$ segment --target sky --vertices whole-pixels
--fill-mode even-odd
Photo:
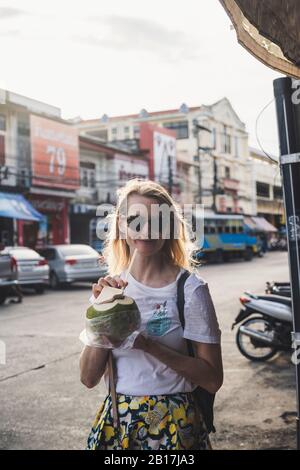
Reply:
[[[99,118],[104,114],[108,116],[137,113],[143,108],[149,111],[178,108],[183,102],[190,106],[209,105],[226,96],[249,131],[250,145],[260,148],[256,136],[256,121],[263,108],[271,102],[258,120],[257,133],[260,144],[265,151],[278,156],[277,126],[273,98],[273,80],[281,75],[259,62],[237,43],[236,34],[226,13],[218,0],[117,0],[0,0],[0,87],[60,107],[64,118],[73,118],[79,116],[84,119]]]

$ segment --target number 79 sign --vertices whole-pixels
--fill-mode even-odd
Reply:
[[[33,184],[40,186],[44,186],[67,189],[75,189],[79,187],[79,155],[78,134],[76,129],[70,125],[33,115],[32,114],[30,119],[31,129],[31,140],[32,180]]]
[[[60,147],[56,147],[52,145],[48,145],[47,149],[47,153],[50,157],[49,164],[49,170],[50,174],[56,174],[60,176],[64,176],[66,169],[66,156],[64,148]]]

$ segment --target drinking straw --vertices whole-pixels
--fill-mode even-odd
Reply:
[[[135,248],[134,252],[131,259],[130,263],[128,267],[128,269],[126,273],[124,281],[127,282],[128,277],[130,270],[131,269],[137,253],[137,248]]]

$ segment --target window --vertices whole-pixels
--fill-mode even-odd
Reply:
[[[274,186],[273,189],[274,199],[277,199],[282,200],[283,198],[283,194],[282,187],[278,186]]]
[[[227,233],[227,234],[231,232],[230,227],[231,226],[226,226],[225,229],[225,233]]]
[[[226,165],[225,170],[225,178],[230,179],[231,175],[230,174],[230,167],[227,167]]]
[[[217,149],[217,135],[216,128],[213,128],[212,131],[212,148]]]
[[[134,136],[134,139],[139,139],[140,137],[140,127],[138,126],[134,126],[133,132]]]
[[[5,164],[5,136],[0,134],[0,166],[4,166]]]
[[[95,171],[91,171],[90,173],[90,177],[89,181],[90,185],[91,188],[95,188],[96,186],[95,175]]]
[[[232,212],[232,208],[231,207],[227,207],[226,211],[227,209],[227,212],[231,213]]]
[[[240,137],[236,136],[234,138],[234,152],[236,157],[239,157],[239,138]]]
[[[231,137],[228,133],[228,130],[226,126],[224,126],[222,136],[222,145],[221,149],[222,153],[231,154]]]
[[[29,121],[28,123],[23,121],[18,121],[18,135],[21,136],[28,137],[29,139],[30,134]]]
[[[5,116],[0,114],[0,131],[4,131],[5,133],[6,129],[6,118]]]
[[[130,132],[130,128],[131,127],[128,126],[124,127],[124,136],[125,138],[129,138]]]
[[[179,121],[177,122],[168,122],[163,124],[164,127],[168,129],[175,130],[176,134],[176,139],[180,140],[181,139],[185,139],[189,138],[189,132],[188,125],[188,121]]]
[[[88,187],[88,174],[87,170],[82,170],[82,175],[81,182],[82,186],[87,187]]]
[[[117,130],[118,132],[117,128],[112,128],[111,132],[112,138],[112,140],[115,140],[117,137],[117,132],[118,134]]]
[[[269,184],[264,183],[260,182],[256,182],[256,193],[258,197],[269,198],[270,198],[270,188]]]
[[[90,162],[80,162],[80,167],[81,185],[86,188],[95,188],[96,186],[96,175],[95,164]]]

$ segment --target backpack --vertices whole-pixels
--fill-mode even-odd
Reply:
[[[208,433],[216,432],[214,425],[214,416],[213,407],[215,398],[215,394],[212,394],[206,390],[199,386],[198,385],[193,393],[196,401],[202,413],[203,417]],[[189,277],[190,273],[189,271],[185,271],[180,277],[178,281],[177,288],[177,304],[181,325],[183,329],[185,325],[184,310],[184,287],[186,279]],[[186,339],[189,356],[194,357],[195,356],[191,340]]]

